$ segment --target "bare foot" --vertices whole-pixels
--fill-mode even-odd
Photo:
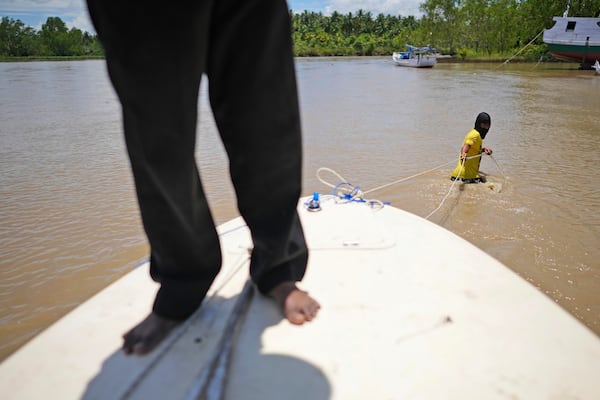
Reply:
[[[299,289],[294,282],[283,282],[274,288],[269,294],[272,297],[282,306],[282,310],[284,315],[289,322],[293,324],[300,325],[315,318],[317,313],[321,305],[306,292]]]
[[[123,345],[123,350],[127,355],[132,354],[143,355],[150,352],[159,345],[162,340],[182,321],[169,320],[152,313],[147,318],[123,335],[124,342]]]

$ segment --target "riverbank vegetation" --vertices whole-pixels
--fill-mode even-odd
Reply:
[[[389,55],[395,51],[403,51],[408,44],[419,46],[431,45],[443,54],[447,54],[459,59],[492,59],[507,58],[522,50],[519,55],[520,59],[536,61],[543,57],[550,57],[542,40],[543,29],[552,27],[552,17],[562,15],[567,8],[567,0],[427,0],[419,6],[424,15],[418,19],[412,16],[393,16],[380,14],[375,16],[368,12],[359,11],[354,14],[342,14],[334,12],[329,16],[306,11],[293,15],[293,35],[296,55],[303,56],[370,55]],[[569,16],[591,17],[600,14],[600,0],[571,0]]]
[[[335,12],[327,16],[320,13],[306,11],[300,12],[290,11],[293,25],[292,32],[296,56],[365,56],[388,55],[395,51],[403,51],[409,43],[418,46],[430,45],[440,52],[461,60],[496,59],[507,58],[519,51],[519,59],[537,61],[545,57],[550,58],[542,41],[541,32],[552,25],[552,17],[562,15],[570,1],[570,16],[597,16],[600,12],[600,0],[426,0],[421,5],[422,17],[406,16],[376,15],[360,10],[355,13],[342,14]],[[49,17],[39,31],[21,22],[3,16],[0,22],[0,60],[58,59],[71,58],[95,58],[103,56],[102,48],[96,35],[73,28],[69,29],[59,17]]]
[[[3,16],[0,22],[0,58],[5,59],[15,58],[21,60],[31,58],[46,60],[67,57],[81,57],[102,56],[103,52],[96,35],[74,28],[68,29],[65,23],[58,17],[49,17],[38,31],[19,20],[14,20]]]

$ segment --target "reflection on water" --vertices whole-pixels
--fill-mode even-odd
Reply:
[[[316,169],[325,165],[366,190],[443,165],[438,169],[368,195],[425,217],[439,206],[429,219],[462,236],[506,264],[600,334],[600,180],[598,173],[600,142],[600,77],[562,65],[439,64],[431,71],[397,67],[387,58],[321,58],[297,60],[297,66],[304,135],[304,194],[329,190],[315,178]],[[65,313],[136,265],[147,253],[121,134],[119,106],[101,61],[0,64],[0,193],[1,359]],[[225,157],[208,108],[205,84],[202,89],[197,158],[216,221],[223,222],[237,215]],[[481,164],[495,190],[485,185],[452,185],[448,178],[464,136],[481,110],[492,115],[492,127],[485,143],[494,150],[493,158],[485,157]]]

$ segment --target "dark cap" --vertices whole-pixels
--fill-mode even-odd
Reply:
[[[489,114],[485,112],[482,112],[478,114],[478,115],[475,122],[475,128],[479,128],[482,123],[492,124],[491,123],[491,118]]]

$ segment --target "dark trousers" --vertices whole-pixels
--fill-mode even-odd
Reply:
[[[230,173],[236,193],[239,210],[251,232],[254,244],[250,266],[251,277],[261,292],[267,293],[282,281],[300,281],[304,275],[308,254],[296,208],[301,188],[301,135],[289,16],[285,0],[233,0],[159,1],[88,0],[89,11],[105,51],[109,74],[122,105],[125,136],[144,227],[151,247],[150,269],[152,278],[161,283],[153,308],[154,313],[170,319],[186,319],[200,304],[220,269],[221,261],[219,241],[203,190],[194,158],[199,88],[203,73],[208,77],[210,103],[219,132],[229,158]]]

